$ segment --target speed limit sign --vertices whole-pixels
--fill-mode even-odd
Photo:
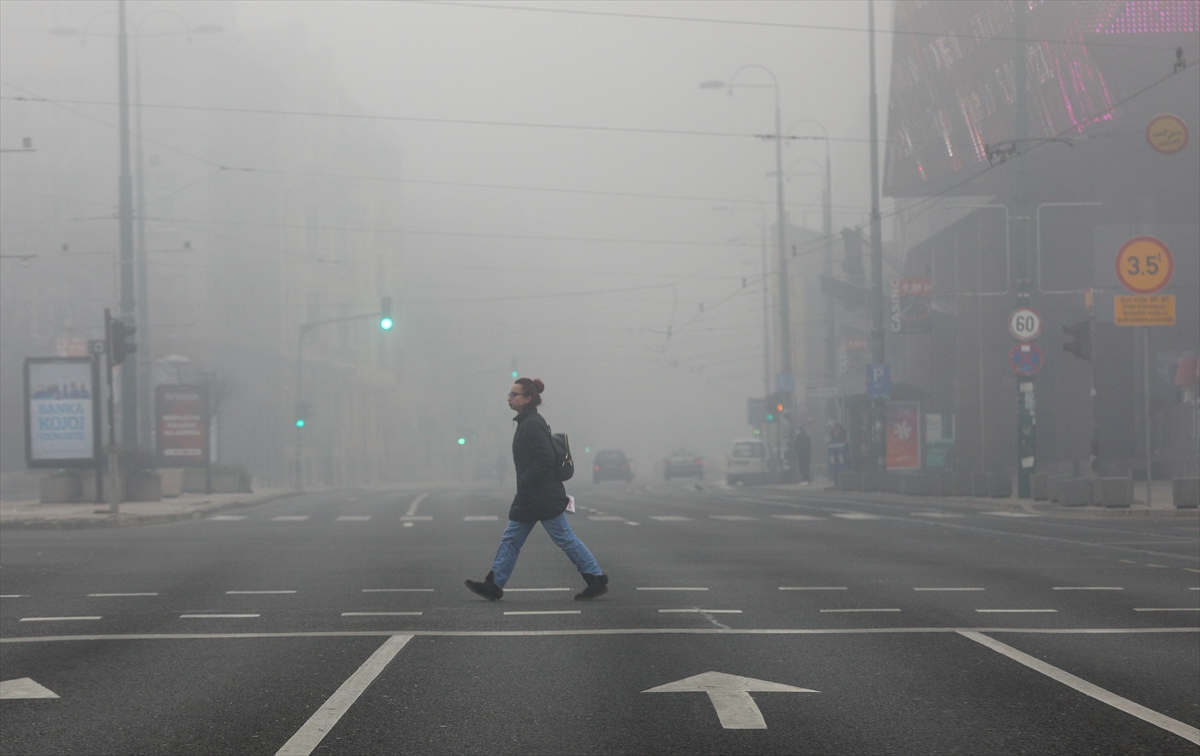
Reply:
[[[1018,308],[1010,315],[1009,324],[1009,330],[1018,341],[1029,342],[1037,338],[1042,328],[1040,316],[1031,308]]]

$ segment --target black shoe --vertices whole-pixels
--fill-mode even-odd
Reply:
[[[574,596],[575,600],[590,600],[608,592],[608,576],[605,574],[594,575],[585,573],[583,576],[588,586],[581,592]]]
[[[474,593],[489,600],[494,601],[501,599],[503,595],[503,590],[493,582],[494,576],[494,572],[490,571],[483,582],[474,581],[469,579],[465,581],[466,587]]]

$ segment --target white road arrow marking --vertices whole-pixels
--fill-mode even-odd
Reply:
[[[711,671],[643,691],[644,693],[693,692],[706,692],[724,729],[768,729],[760,711],[749,694],[753,692],[784,692],[815,693],[819,691],[717,672]]]
[[[21,678],[12,680],[0,681],[0,700],[47,698],[56,699],[60,697],[52,691],[37,683],[30,678]]]

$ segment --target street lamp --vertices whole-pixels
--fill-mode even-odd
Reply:
[[[766,67],[756,64],[748,64],[734,70],[727,82],[712,80],[700,83],[702,89],[727,89],[731,97],[736,86],[751,88],[767,88],[769,85],[753,84],[737,84],[736,79],[742,72],[752,68],[763,71],[771,77],[775,100],[774,117],[775,129],[773,135],[759,135],[765,138],[774,140],[776,149],[776,194],[778,237],[780,334],[781,340],[780,367],[781,373],[776,386],[777,390],[793,390],[792,364],[787,261],[785,246],[785,222],[782,158],[782,137],[779,83],[776,74]]]

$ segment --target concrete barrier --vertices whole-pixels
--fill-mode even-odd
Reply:
[[[1173,478],[1173,499],[1175,507],[1181,509],[1195,509],[1200,507],[1200,477],[1192,477],[1188,478]]]
[[[1085,479],[1074,478],[1057,480],[1051,484],[1050,499],[1064,506],[1086,506],[1091,504],[1093,492],[1092,481]]]
[[[1093,480],[1093,502],[1101,506],[1112,508],[1128,508],[1132,506],[1133,498],[1133,478],[1108,477]]]
[[[1031,498],[1036,501],[1048,501],[1050,494],[1051,479],[1048,473],[1035,473],[1030,477],[1031,487]]]

